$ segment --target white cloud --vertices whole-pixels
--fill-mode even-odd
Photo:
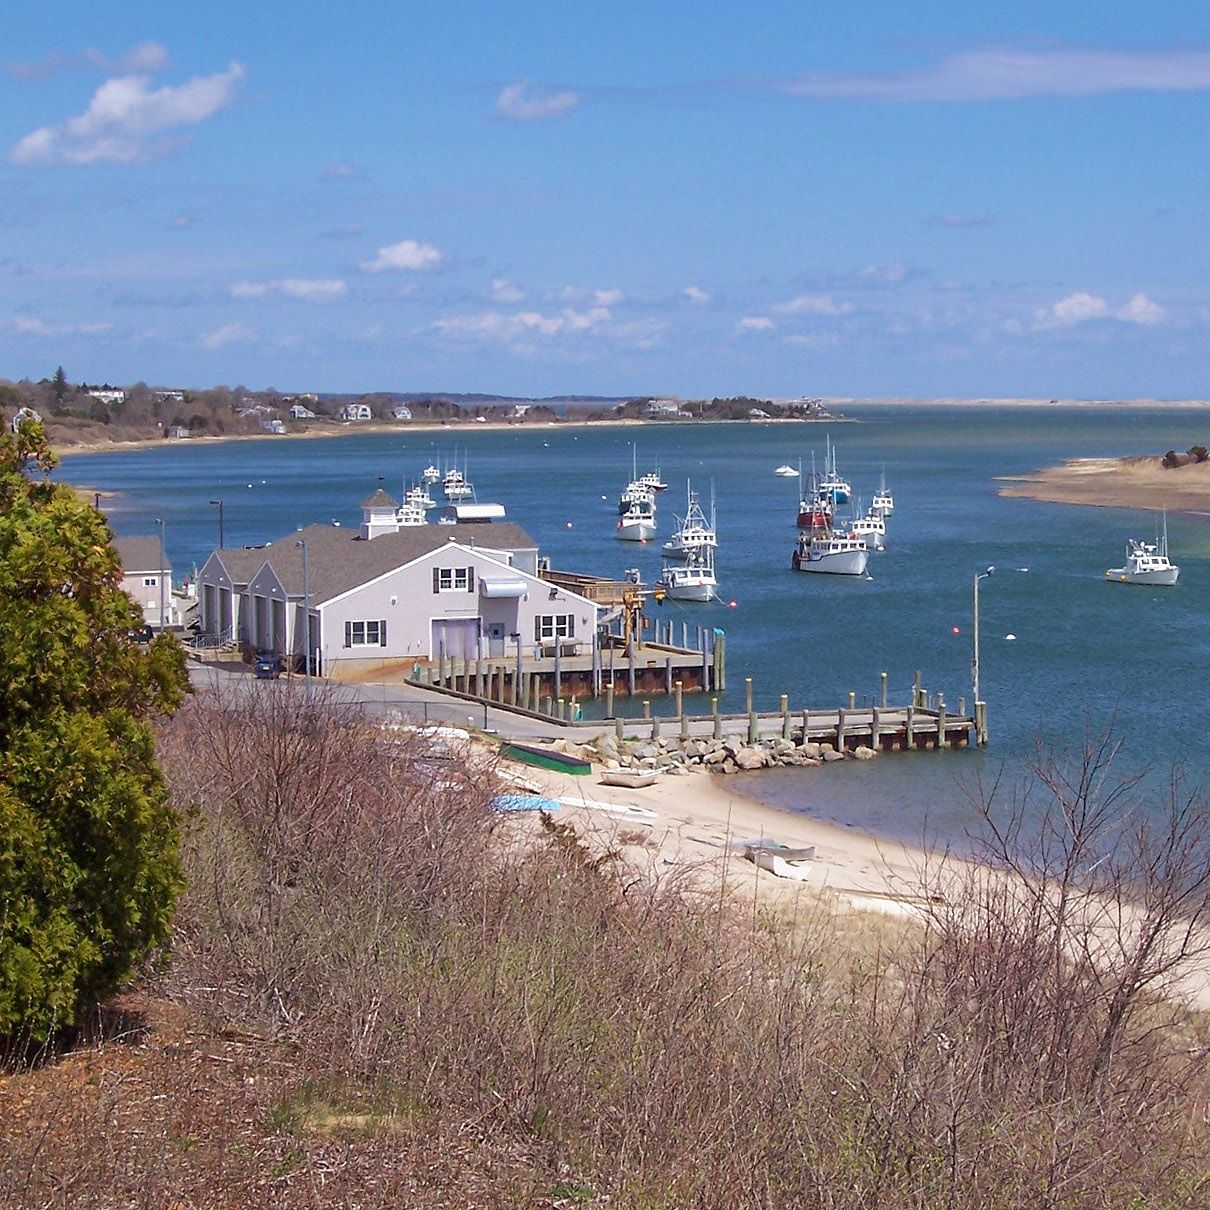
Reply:
[[[201,337],[201,344],[207,349],[216,350],[231,344],[255,340],[258,335],[255,331],[238,322],[234,322],[223,326]]]
[[[346,162],[338,162],[323,166],[321,173],[321,178],[327,180],[338,180],[357,179],[362,176],[362,172],[356,165]]]
[[[12,323],[12,331],[17,335],[41,337],[55,337],[75,335],[96,335],[109,331],[113,325],[103,322],[68,324],[49,324],[37,317],[25,316],[14,316]]]
[[[76,70],[88,70],[108,73],[135,74],[155,73],[165,68],[169,61],[168,51],[161,45],[152,41],[145,41],[116,56],[110,56],[95,48],[89,48],[77,54],[66,54],[58,50],[35,62],[8,64],[7,70],[14,78],[29,82],[41,81],[59,73]]]
[[[473,315],[455,316],[435,320],[432,327],[445,336],[458,339],[484,340],[512,343],[522,338],[550,338],[592,332],[610,323],[611,315],[606,307],[593,307],[582,311],[567,307],[557,313],[546,314],[530,310],[511,313],[492,311]]]
[[[741,330],[750,331],[766,331],[771,330],[774,326],[773,320],[766,316],[749,316],[739,319],[738,326]]]
[[[838,302],[829,294],[802,294],[773,308],[777,313],[837,317],[851,314],[855,308],[848,302]]]
[[[500,116],[513,121],[522,122],[560,117],[574,110],[581,101],[577,93],[568,90],[552,93],[543,93],[535,89],[526,81],[506,85],[497,96],[496,107]]]
[[[1167,316],[1166,310],[1142,293],[1136,293],[1126,304],[1115,311],[1115,317],[1121,321],[1146,326],[1153,326],[1164,322]]]
[[[204,121],[234,101],[246,70],[235,62],[224,72],[206,77],[196,77],[181,85],[153,88],[147,75],[129,75],[108,80],[98,88],[84,113],[57,125],[40,127],[23,137],[11,150],[9,161],[24,165],[116,163],[133,164],[166,155],[177,149],[188,138],[177,129]]]
[[[444,254],[433,245],[407,239],[394,244],[381,247],[373,259],[361,262],[360,266],[365,272],[376,273],[387,271],[427,271],[437,268],[444,260]]]
[[[271,294],[303,301],[314,302],[333,301],[344,297],[348,291],[347,283],[341,279],[311,279],[288,278],[264,282],[241,281],[233,284],[229,290],[233,298],[242,299],[261,298]]]
[[[902,284],[912,276],[911,267],[902,262],[894,262],[886,265],[871,265],[863,269],[860,276],[862,280],[880,285],[894,286]]]
[[[1008,100],[1044,97],[1083,97],[1116,92],[1182,92],[1210,90],[1210,51],[1110,51],[1082,50],[1034,52],[1003,48],[959,53],[931,67],[915,72],[872,74],[815,73],[767,82],[770,88],[796,96],[819,99],[862,99],[903,103]]]
[[[594,302],[599,306],[604,307],[611,307],[621,302],[624,296],[623,292],[620,289],[613,288],[609,289],[599,289],[594,291],[593,298]]]
[[[518,286],[503,278],[494,278],[490,283],[488,292],[493,301],[504,304],[513,304],[522,301],[525,297],[525,292]]]
[[[712,300],[712,296],[706,291],[695,285],[690,285],[683,290],[683,296],[691,303],[698,305],[703,305],[708,303]]]

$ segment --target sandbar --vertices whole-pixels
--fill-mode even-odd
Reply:
[[[1159,455],[1072,459],[1059,466],[1044,468],[1028,476],[1000,478],[999,495],[1063,504],[1148,510],[1197,511],[1210,509],[1210,462],[1165,468]]]

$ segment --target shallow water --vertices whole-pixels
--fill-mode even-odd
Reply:
[[[671,489],[660,497],[660,541],[670,533],[688,475],[706,498],[715,485],[720,536],[718,572],[727,604],[651,607],[660,617],[723,627],[727,633],[729,689],[721,708],[742,710],[743,676],[752,675],[757,707],[772,710],[785,692],[793,706],[835,707],[854,690],[860,702],[877,699],[880,670],[888,671],[891,702],[907,700],[915,670],[952,705],[970,693],[972,575],[993,563],[999,570],[980,586],[982,692],[988,702],[992,743],[986,751],[910,755],[815,772],[773,771],[743,777],[743,790],[777,804],[906,838],[918,838],[924,818],[945,835],[957,832],[968,811],[956,779],[972,781],[981,768],[1019,767],[1040,734],[1056,746],[1077,747],[1088,719],[1100,727],[1116,714],[1128,765],[1185,763],[1198,781],[1210,774],[1200,714],[1210,654],[1206,623],[1210,583],[1210,523],[1202,516],[1169,516],[1170,549],[1182,570],[1178,589],[1147,589],[1105,583],[1104,568],[1118,564],[1126,537],[1152,535],[1154,515],[1000,498],[995,476],[1021,474],[1066,458],[1160,452],[1205,441],[1208,415],[1200,410],[1129,407],[1030,409],[864,406],[847,410],[856,423],[829,425],[708,425],[369,434],[310,441],[271,440],[171,446],[63,458],[61,478],[119,494],[105,505],[118,534],[153,533],[159,516],[178,579],[217,546],[220,497],[228,545],[270,541],[317,520],[359,524],[359,504],[379,483],[394,494],[430,460],[466,459],[480,499],[501,501],[558,566],[610,575],[638,565],[649,583],[657,574],[659,541],[642,548],[613,540],[615,496],[630,476],[632,440],[638,439],[639,471],[657,464]],[[869,581],[791,573],[797,482],[772,475],[776,465],[822,455],[825,432],[837,443],[839,469],[868,501],[883,469],[896,501],[885,553],[871,556]]]

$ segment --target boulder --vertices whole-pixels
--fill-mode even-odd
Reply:
[[[744,770],[753,770],[765,767],[770,763],[767,754],[758,748],[743,747],[734,756],[734,762],[737,767]]]
[[[823,747],[821,751],[821,757],[824,762],[832,762],[844,759],[844,754],[831,747]]]
[[[722,764],[730,758],[726,749],[720,747],[709,752],[702,758],[702,763],[709,766],[716,766]]]
[[[654,743],[646,743],[636,748],[634,754],[637,759],[644,761],[656,758],[660,753],[660,746]]]
[[[852,754],[854,758],[860,761],[867,761],[873,759],[877,754],[873,748],[864,745],[856,748]]]
[[[816,742],[810,741],[802,745],[801,751],[804,756],[813,760],[819,760],[823,749],[821,745]]]

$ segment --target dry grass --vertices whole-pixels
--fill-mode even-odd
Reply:
[[[687,883],[678,871],[637,870],[614,854],[589,851],[569,827],[548,822],[537,834],[489,811],[491,771],[461,773],[415,738],[392,742],[326,703],[310,712],[284,688],[235,703],[194,702],[163,740],[168,776],[192,818],[176,945],[146,1030],[59,1061],[61,1106],[31,1094],[50,1071],[17,1072],[0,1091],[6,1154],[1,1200],[12,1205],[535,1205],[847,1207],[1205,1205],[1207,1198],[1205,1028],[1168,1010],[1133,979],[1123,1008],[1093,969],[1056,956],[1053,918],[993,880],[973,883],[921,928],[888,922],[853,947],[821,906],[778,917]]]

